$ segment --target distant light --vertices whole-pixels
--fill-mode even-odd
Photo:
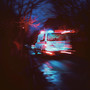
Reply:
[[[25,29],[25,27],[22,27],[22,29]]]

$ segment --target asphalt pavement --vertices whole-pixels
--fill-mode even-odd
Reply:
[[[39,55],[31,55],[30,53],[30,62],[33,73],[33,90],[38,90],[36,89],[41,90],[90,90],[89,87],[89,63],[86,61],[80,58],[75,56],[76,55],[63,55],[55,56]]]

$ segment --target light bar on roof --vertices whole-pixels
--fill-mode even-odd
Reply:
[[[68,30],[70,31],[65,31],[61,32],[61,34],[70,33],[72,31]]]
[[[61,32],[61,34],[71,33],[75,33],[75,30],[68,30]]]
[[[42,34],[43,34],[46,32],[44,31],[39,32]]]
[[[64,30],[55,30],[56,33],[60,33]]]
[[[55,31],[51,30],[46,31],[49,33],[53,33]]]

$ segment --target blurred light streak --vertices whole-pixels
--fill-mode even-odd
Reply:
[[[55,55],[51,52],[46,51],[45,53],[51,55]]]
[[[72,54],[72,52],[65,51],[61,51],[61,53]]]

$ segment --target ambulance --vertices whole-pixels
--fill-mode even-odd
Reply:
[[[64,53],[68,54],[72,54],[72,45],[70,43],[70,39],[68,34],[71,33],[75,33],[75,31],[71,30],[48,30],[44,31],[46,30],[41,30],[39,36],[38,34],[37,42],[35,44],[35,52],[36,54],[41,53],[47,54],[50,55],[54,55]]]

